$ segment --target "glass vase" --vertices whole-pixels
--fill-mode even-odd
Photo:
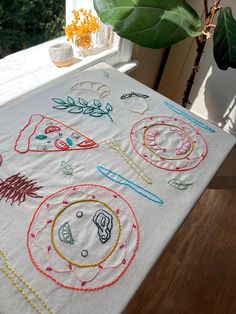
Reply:
[[[87,34],[77,35],[75,36],[74,41],[74,50],[76,55],[78,56],[85,57],[89,55],[92,47],[92,34],[90,33],[85,33]]]

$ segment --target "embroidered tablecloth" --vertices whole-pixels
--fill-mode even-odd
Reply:
[[[12,104],[4,105],[0,110],[0,212],[1,216],[0,271],[0,313],[39,313],[121,313],[169,241],[210,181],[235,143],[234,137],[198,117],[138,82],[103,64],[99,64]]]

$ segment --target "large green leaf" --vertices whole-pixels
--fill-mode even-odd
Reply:
[[[94,5],[97,12],[103,23],[109,25],[117,34],[130,40],[142,46],[152,48],[162,48],[167,47],[189,36],[195,37],[201,34],[197,31],[201,25],[201,21],[199,17],[192,7],[183,0],[101,0],[94,0]]]
[[[225,7],[220,10],[220,13],[217,21],[217,25],[215,29],[213,38],[214,44],[214,57],[217,64],[220,69],[225,70],[229,67],[236,68],[236,21],[232,15],[232,11],[230,7]]]

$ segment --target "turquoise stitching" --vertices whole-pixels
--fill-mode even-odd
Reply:
[[[59,228],[58,233],[58,234],[60,241],[61,241],[65,243],[67,243],[71,245],[75,244],[74,243],[74,240],[72,234],[70,226],[68,222],[66,222]]]
[[[171,110],[180,115],[184,117],[196,125],[210,132],[214,133],[216,131],[205,124],[194,118],[188,114],[177,108],[173,106],[173,105],[166,101],[163,101],[166,106]]]
[[[163,204],[164,203],[163,200],[153,193],[140,186],[118,174],[102,166],[97,166],[97,170],[102,174],[108,178],[110,180],[116,183],[129,187],[136,192],[149,200],[159,204]],[[116,179],[112,178],[114,177],[118,178]]]
[[[76,105],[76,101],[70,96],[68,96],[66,101],[60,98],[52,98],[52,99],[57,105],[53,106],[54,109],[61,110],[65,110],[69,109],[67,113],[76,114],[86,114],[92,117],[101,117],[105,115],[107,115],[112,122],[113,122],[113,120],[110,115],[109,113],[113,110],[113,108],[108,102],[105,107],[106,108],[102,108],[102,104],[99,100],[95,99],[94,98],[93,105],[89,105],[88,101],[79,97],[78,98],[78,102]]]

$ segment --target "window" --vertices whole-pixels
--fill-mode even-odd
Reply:
[[[7,0],[2,0],[0,6],[0,58],[23,49],[28,48],[47,41],[64,35],[63,26],[65,23],[65,1],[47,0],[49,1],[41,0],[20,0],[22,1],[14,0],[9,1]]]
[[[122,39],[113,32],[109,27],[105,25],[100,21],[100,32],[97,32],[93,41],[94,45],[94,54],[110,49],[111,55],[113,55],[109,63],[112,65],[119,63],[122,63],[130,61],[132,52],[133,45],[128,40]],[[66,0],[66,24],[70,23],[72,18],[72,10],[77,9],[83,8],[88,10],[91,9],[93,14],[97,16],[96,12],[93,5],[93,0]]]
[[[33,44],[33,47],[11,54],[0,60],[0,106],[6,104],[10,103],[18,97],[23,96],[52,83],[56,80],[64,79],[64,77],[72,74],[99,62],[105,62],[110,65],[115,66],[123,72],[131,71],[137,66],[137,62],[130,62],[133,46],[131,42],[121,38],[114,33],[106,25],[101,25],[102,31],[96,35],[95,42],[96,49],[94,49],[94,54],[90,55],[82,60],[75,60],[74,64],[68,67],[58,68],[50,61],[48,54],[48,50],[51,45],[65,42],[65,37],[60,37],[50,41],[45,42],[39,45]],[[71,12],[76,6],[77,1],[84,8],[93,8],[93,0],[65,0],[66,8],[66,20],[68,21],[72,17]],[[35,4],[42,1],[47,6],[53,2],[56,6],[59,1],[53,0],[20,0],[24,3]],[[58,30],[63,30],[62,26],[65,25],[65,21],[61,21],[58,25]],[[13,3],[17,3],[19,0],[13,0],[10,2],[6,0],[11,8]],[[62,14],[65,18],[65,9]],[[0,5],[0,14],[2,5]],[[23,45],[23,48],[28,47]],[[24,35],[27,36],[26,32]]]

